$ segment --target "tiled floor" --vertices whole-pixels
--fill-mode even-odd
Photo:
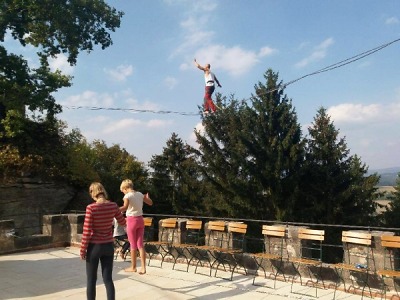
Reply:
[[[116,289],[116,299],[139,299],[143,300],[162,299],[244,299],[248,300],[269,299],[273,300],[296,299],[315,299],[314,295],[315,289],[295,284],[293,290],[299,293],[290,293],[290,283],[277,281],[276,289],[252,285],[252,277],[239,274],[234,275],[233,282],[222,278],[206,276],[208,269],[199,269],[198,274],[194,274],[194,268],[190,268],[188,273],[185,266],[176,266],[176,270],[172,270],[172,264],[165,262],[161,268],[158,260],[151,260],[151,266],[147,268],[147,274],[127,273],[122,270],[130,264],[119,259],[115,261],[113,278]],[[75,300],[86,299],[85,274],[85,263],[79,259],[79,248],[55,248],[0,256],[0,299],[71,299]],[[360,296],[337,291],[336,299],[341,300],[361,299]],[[97,291],[97,299],[106,299],[105,290],[99,273]],[[333,299],[333,290],[318,289],[318,299]],[[264,282],[271,286],[272,282],[261,278],[257,282]],[[217,273],[223,277],[224,272]]]

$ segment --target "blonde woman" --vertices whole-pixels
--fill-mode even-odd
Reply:
[[[132,181],[128,179],[121,182],[120,190],[124,195],[123,199],[124,203],[120,210],[124,212],[126,210],[127,224],[127,233],[131,248],[131,267],[124,270],[127,272],[137,272],[136,265],[137,250],[138,250],[141,258],[141,269],[139,273],[142,275],[146,273],[146,253],[144,250],[144,246],[143,242],[144,236],[143,202],[151,206],[153,202],[147,193],[144,195],[140,192],[134,190]]]
[[[80,253],[81,259],[86,261],[87,287],[87,300],[94,300],[96,297],[96,291],[97,271],[100,260],[102,271],[103,281],[105,285],[108,300],[115,300],[115,289],[112,277],[113,263],[114,259],[113,232],[113,222],[114,217],[121,226],[125,225],[126,221],[121,212],[117,204],[108,200],[107,192],[101,183],[95,182],[89,186],[89,194],[95,202],[87,206],[85,216]]]

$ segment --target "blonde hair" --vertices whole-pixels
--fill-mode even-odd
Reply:
[[[120,188],[121,190],[126,188],[129,189],[133,189],[133,184],[132,180],[128,179],[126,179],[122,181]]]
[[[89,190],[89,194],[90,194],[92,198],[98,198],[99,195],[103,194],[106,199],[108,199],[108,195],[104,187],[101,183],[97,182],[94,182],[90,185]]]

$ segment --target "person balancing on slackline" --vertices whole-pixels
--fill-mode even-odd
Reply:
[[[196,66],[196,67],[203,71],[204,71],[205,85],[204,106],[204,113],[206,114],[210,112],[214,113],[216,110],[216,106],[213,101],[212,99],[212,95],[215,89],[215,84],[216,82],[219,87],[222,87],[215,74],[210,71],[210,64],[206,64],[203,68],[194,58],[194,62]]]

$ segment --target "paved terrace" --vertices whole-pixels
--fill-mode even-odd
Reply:
[[[194,274],[194,266],[186,273],[186,265],[176,265],[173,271],[171,263],[164,262],[162,269],[158,260],[152,260],[146,275],[140,275],[136,273],[126,273],[123,269],[129,265],[130,261],[123,261],[119,258],[114,263],[114,282],[116,289],[116,299],[142,299],[146,300],[159,299],[247,299],[255,300],[262,299],[276,300],[301,299],[314,299],[315,289],[295,284],[293,289],[296,293],[290,293],[290,283],[277,281],[276,289],[251,285],[253,276],[247,276],[235,273],[232,281],[217,277],[208,277],[209,268],[198,268],[198,274]],[[75,300],[86,299],[85,277],[85,263],[79,259],[79,248],[72,247],[68,248],[56,248],[4,255],[0,256],[0,299],[71,299]],[[318,299],[333,299],[334,289],[318,289]],[[361,299],[361,296],[347,293],[337,290],[336,299],[341,300]],[[97,292],[97,300],[106,299],[104,286],[99,272]],[[256,283],[264,282],[271,287],[274,281],[260,277]],[[217,276],[224,276],[224,272],[219,272]]]

